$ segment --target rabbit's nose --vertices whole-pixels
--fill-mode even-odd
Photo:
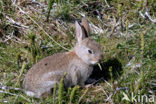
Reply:
[[[102,61],[104,57],[102,53],[100,56],[99,54],[99,61]]]

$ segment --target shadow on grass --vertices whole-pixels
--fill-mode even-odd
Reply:
[[[98,83],[99,83],[104,80],[110,80],[111,78],[111,72],[109,70],[110,67],[112,67],[112,77],[113,79],[117,79],[121,76],[122,72],[123,68],[122,70],[122,65],[119,61],[118,59],[111,59],[106,62],[100,63],[100,64],[102,68],[102,71],[98,65],[95,65],[92,73],[90,77],[88,78],[92,80],[93,81],[89,81],[87,79],[86,84],[93,83],[94,83],[93,80],[94,81]],[[103,80],[100,80],[101,79]]]

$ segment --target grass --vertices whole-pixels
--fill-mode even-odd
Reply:
[[[148,19],[143,18],[139,13],[140,10],[143,14],[146,10],[146,8],[150,8],[149,13],[153,18],[156,18],[156,4],[155,0],[148,0],[147,3],[142,0],[138,1],[132,0],[119,1],[115,0],[111,0],[106,2],[101,0],[97,1],[93,0],[94,1],[83,0],[82,2],[78,1],[63,1],[43,0],[37,1],[37,3],[25,1],[21,2],[19,1],[14,4],[9,0],[2,0],[0,3],[0,103],[13,104],[46,104],[50,103],[61,104],[65,103],[72,104],[78,103],[85,104],[99,104],[108,103],[121,104],[125,103],[130,104],[135,102],[131,100],[132,93],[135,95],[138,103],[147,103],[146,98],[142,99],[140,98],[144,95],[148,95],[148,102],[152,104],[149,100],[150,96],[156,94],[156,55],[156,26]],[[62,85],[56,86],[53,95],[39,99],[32,98],[26,95],[21,89],[24,76],[31,66],[39,61],[40,59],[58,52],[63,52],[67,51],[63,47],[71,50],[77,40],[74,37],[75,33],[74,24],[74,20],[80,20],[84,14],[88,16],[89,21],[93,24],[91,37],[101,44],[103,51],[104,57],[101,63],[101,69],[98,65],[94,66],[94,70],[91,78],[98,80],[92,87],[87,88],[83,88],[76,86],[65,91]],[[122,100],[124,92],[130,99],[130,101]],[[21,8],[25,13],[21,12],[19,8]],[[51,1],[51,5],[47,3]],[[100,28],[103,32],[99,32]],[[58,42],[62,47],[57,44]],[[13,19],[15,23],[11,21]]]

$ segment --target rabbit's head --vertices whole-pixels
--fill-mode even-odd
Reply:
[[[83,17],[82,22],[80,25],[76,20],[75,24],[76,28],[76,33],[77,43],[74,49],[76,53],[79,57],[80,58],[86,63],[90,65],[92,64],[96,64],[100,60],[102,59],[102,51],[100,45],[94,40],[89,37],[90,32],[89,27],[88,21],[85,17],[84,19]]]

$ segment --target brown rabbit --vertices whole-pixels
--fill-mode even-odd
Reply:
[[[33,68],[30,68],[25,77],[23,84],[26,94],[30,96],[39,98],[42,94],[49,92],[53,88],[55,84],[60,82],[60,80],[64,75],[64,73],[67,73],[64,82],[65,87],[67,88],[74,85],[78,85],[83,86],[86,80],[90,75],[91,74],[93,69],[92,65],[97,63],[102,57],[102,52],[100,46],[96,41],[92,40],[89,36],[89,26],[88,22],[86,18],[83,18],[82,21],[81,26],[76,20],[75,24],[76,28],[76,32],[77,42],[73,50],[63,53],[58,53],[51,56],[49,56],[43,59],[36,64],[31,67]]]

